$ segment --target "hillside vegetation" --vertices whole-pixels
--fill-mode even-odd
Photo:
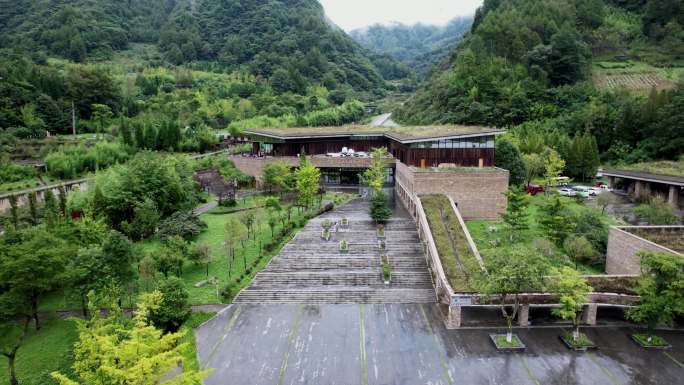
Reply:
[[[486,0],[476,15],[471,34],[451,53],[448,67],[434,73],[415,95],[394,116],[402,122],[415,124],[438,123],[480,124],[511,128],[525,152],[542,151],[545,145],[560,150],[570,137],[587,132],[595,137],[604,161],[615,162],[677,157],[683,149],[684,94],[676,84],[680,79],[671,79],[672,87],[660,87],[661,92],[629,93],[618,87],[613,91],[602,91],[592,84],[592,62],[598,60],[643,62],[654,68],[681,68],[684,58],[684,7],[680,1],[524,0]]]
[[[40,0],[20,0],[0,10],[0,32],[4,37],[0,47],[28,49],[37,58],[54,55],[80,62],[113,58],[116,52],[126,49],[133,43],[153,43],[162,54],[154,64],[192,64],[195,69],[247,72],[254,76],[272,79],[274,87],[279,92],[289,91],[303,93],[310,83],[324,84],[329,89],[347,86],[357,90],[371,91],[382,88],[383,80],[378,71],[365,55],[365,51],[341,30],[327,22],[321,5],[315,0],[280,1],[274,0],[247,1],[231,0],[217,2],[210,0],[153,0],[131,1],[91,0],[62,1]]]
[[[354,30],[349,35],[364,47],[374,51],[386,54],[403,63],[420,75],[425,75],[432,66],[444,59],[452,48],[458,44],[464,34],[468,32],[473,21],[472,17],[457,17],[444,26],[429,25],[423,24],[407,25],[399,23],[388,25],[377,24],[372,26]]]

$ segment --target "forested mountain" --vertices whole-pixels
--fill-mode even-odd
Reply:
[[[544,144],[563,150],[574,136],[587,132],[595,137],[605,161],[634,161],[653,158],[676,158],[684,147],[684,93],[679,75],[684,73],[684,3],[678,0],[486,0],[475,16],[471,33],[451,53],[447,65],[434,73],[415,95],[394,116],[402,122],[416,124],[443,123],[483,124],[511,128],[521,142],[521,147],[528,151],[543,150]],[[596,75],[608,77],[612,84],[622,79],[610,77],[621,68],[620,77],[639,82],[646,73],[662,80],[649,94],[648,85],[637,92],[629,92],[629,87],[601,88]]]
[[[359,43],[366,48],[380,53],[387,54],[405,64],[420,74],[424,74],[434,64],[442,60],[454,46],[458,44],[464,34],[469,31],[473,21],[473,17],[457,17],[444,26],[428,25],[419,23],[412,25],[397,23],[386,25],[379,24],[351,31],[350,35]]]
[[[43,52],[81,62],[112,57],[113,52],[127,48],[130,43],[153,43],[157,45],[166,63],[178,65],[191,63],[195,68],[228,71],[239,69],[248,71],[255,76],[271,79],[275,90],[303,93],[310,83],[320,83],[331,89],[347,85],[356,90],[371,91],[383,87],[383,79],[362,48],[341,30],[327,21],[322,6],[315,0],[257,0],[251,1],[229,0],[131,0],[123,1],[101,0],[19,0],[0,8],[0,47],[28,49],[38,56]]]

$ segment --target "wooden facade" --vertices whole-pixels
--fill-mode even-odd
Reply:
[[[356,152],[370,152],[373,148],[385,147],[394,158],[409,166],[417,166],[434,167],[446,163],[466,167],[493,167],[495,160],[495,151],[494,147],[460,148],[419,148],[384,137],[378,136],[367,137],[339,137],[303,138],[269,141],[261,139],[254,142],[253,153],[275,156],[296,156],[302,153],[309,155],[323,155],[329,153],[339,153],[345,147]],[[493,136],[489,136],[490,142],[493,143]]]
[[[482,167],[493,167],[495,159],[495,148],[460,148],[444,149],[422,148],[412,148],[397,142],[391,142],[389,152],[398,160],[407,165],[419,167],[423,165],[427,167],[437,167],[439,164],[448,163],[466,167],[478,167],[482,161]]]

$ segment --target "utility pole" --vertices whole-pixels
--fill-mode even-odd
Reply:
[[[72,111],[72,133],[75,137],[76,133],[76,123],[75,110],[75,106],[73,101],[73,99],[71,103]]]

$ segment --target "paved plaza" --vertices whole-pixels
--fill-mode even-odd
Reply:
[[[497,353],[487,335],[495,330],[446,330],[436,314],[435,304],[416,304],[260,305],[234,304],[197,330],[198,353],[202,367],[215,369],[204,382],[209,385],[341,384],[395,385],[504,384],[593,384],[597,385],[634,384],[680,384],[684,382],[684,334],[680,332],[659,332],[674,345],[670,351],[643,350],[628,338],[629,328],[585,328],[586,333],[599,345],[598,351],[583,353],[570,352],[559,340],[560,328],[516,329],[517,333],[528,347],[525,353]]]
[[[600,348],[596,351],[583,353],[571,352],[560,342],[561,327],[553,327],[515,330],[528,348],[524,353],[498,353],[493,346],[488,334],[504,329],[472,329],[446,330],[439,312],[421,246],[411,218],[399,206],[386,228],[388,247],[386,251],[378,251],[374,225],[370,221],[367,202],[355,201],[311,221],[227,308],[196,331],[198,353],[201,367],[214,369],[205,381],[205,385],[459,385],[480,384],[547,385],[684,384],[684,332],[660,332],[674,345],[670,351],[644,350],[629,339],[630,328],[585,328],[586,332]],[[329,219],[336,221],[347,217],[351,225],[335,234],[335,241],[323,241],[320,236],[322,220]],[[380,254],[386,254],[393,265],[393,284],[385,287],[381,279]],[[350,242],[350,253],[339,254],[336,242],[342,239]],[[504,323],[496,314],[493,320]]]

